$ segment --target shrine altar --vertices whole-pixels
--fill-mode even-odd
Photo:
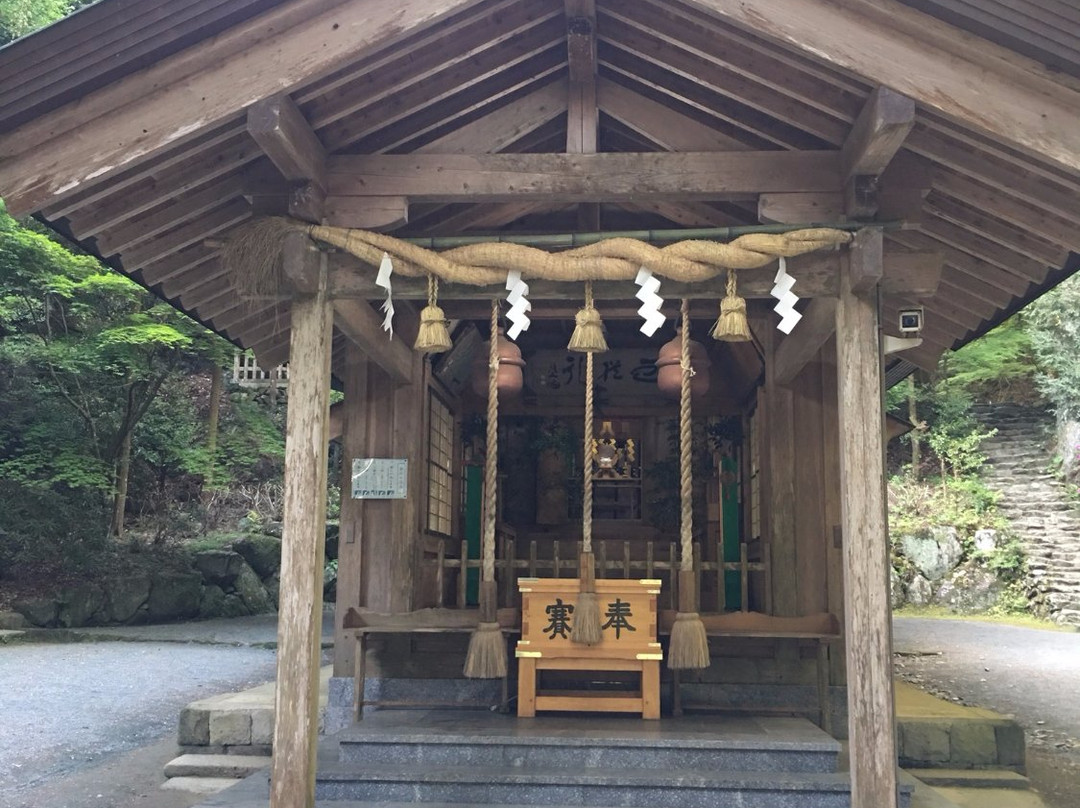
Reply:
[[[595,582],[603,629],[601,641],[593,646],[572,642],[575,606],[579,593],[579,579],[520,578],[519,584],[522,600],[522,636],[515,653],[519,663],[518,694],[518,717],[533,717],[537,711],[575,711],[640,712],[644,719],[659,719],[659,664],[663,657],[657,634],[657,596],[660,591],[660,581],[651,579],[600,579]],[[640,673],[640,689],[636,692],[574,691],[553,691],[537,689],[539,672],[554,671],[627,671]]]

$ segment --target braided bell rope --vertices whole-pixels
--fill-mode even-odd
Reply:
[[[586,366],[584,416],[583,493],[583,535],[582,552],[592,553],[592,516],[593,502],[592,453],[594,409],[594,352],[588,351],[586,355]],[[592,307],[592,295],[591,282],[586,287],[586,307]]]
[[[497,383],[499,363],[498,316],[499,310],[498,301],[493,299],[491,305],[491,332],[489,353],[485,472],[485,514],[482,553],[482,580],[487,581],[494,581],[495,558],[495,536],[497,493],[498,392]]]
[[[680,431],[680,500],[681,508],[680,535],[681,545],[680,549],[681,559],[680,569],[693,571],[692,528],[692,496],[693,492],[692,465],[691,382],[693,371],[690,362],[690,329],[689,300],[685,298],[681,302],[682,333],[681,338],[681,377],[679,423]]]

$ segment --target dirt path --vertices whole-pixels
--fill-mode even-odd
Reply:
[[[894,619],[894,642],[898,675],[932,693],[1013,716],[1024,727],[1028,742],[1029,777],[1052,808],[1077,808],[1080,804],[1080,657],[1080,633],[1034,629],[986,622],[898,617]]]

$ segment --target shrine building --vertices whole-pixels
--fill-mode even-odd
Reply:
[[[265,369],[288,363],[289,383],[274,761],[262,804],[284,808],[362,801],[615,805],[744,804],[815,805],[895,808],[909,799],[898,772],[893,690],[884,446],[907,426],[883,415],[883,390],[982,335],[1080,267],[1080,8],[1063,0],[103,0],[0,51],[0,192],[12,216],[33,216],[246,351]],[[339,759],[316,761],[328,443],[340,439],[344,460],[330,712],[342,717]],[[364,768],[373,732],[430,745],[402,770]],[[753,768],[750,741],[777,752],[803,744],[805,769]],[[472,781],[452,746],[489,761]],[[551,783],[529,761],[545,753],[562,774]],[[836,772],[837,738],[850,744],[849,774]],[[717,760],[741,748],[738,778]]]

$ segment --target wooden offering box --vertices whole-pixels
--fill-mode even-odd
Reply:
[[[646,719],[659,719],[659,664],[663,657],[657,637],[657,596],[660,591],[660,580],[604,579],[595,581],[603,628],[602,642],[592,646],[575,643],[571,640],[579,591],[579,579],[552,579],[520,578],[518,587],[522,595],[522,637],[515,650],[519,662],[518,713],[519,717],[533,717],[537,710],[639,712]],[[610,692],[537,692],[538,670],[589,671],[640,671],[641,684],[639,693]]]

